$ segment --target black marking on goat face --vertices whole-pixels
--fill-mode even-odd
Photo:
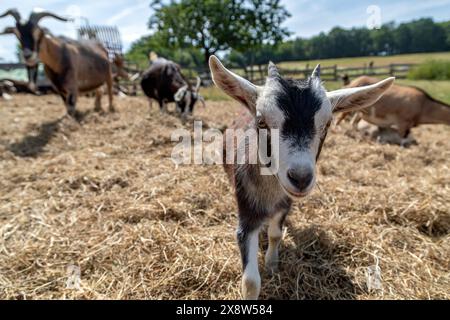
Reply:
[[[177,103],[177,105],[181,113],[183,113],[187,111],[192,115],[193,111],[195,105],[198,100],[198,94],[195,92],[188,90],[187,90],[184,94],[182,98]]]
[[[291,148],[295,149],[302,148],[308,148],[316,133],[315,122],[315,114],[319,111],[323,101],[318,95],[313,87],[313,79],[303,80],[298,80],[284,79],[279,76],[276,80],[279,85],[279,89],[275,94],[277,106],[284,114],[285,118],[283,126],[281,129],[281,137],[289,141]]]
[[[25,60],[31,58],[30,54],[37,54],[39,50],[39,43],[42,37],[42,32],[36,25],[29,21],[24,24],[17,23],[16,27],[20,34],[19,41],[21,45]]]

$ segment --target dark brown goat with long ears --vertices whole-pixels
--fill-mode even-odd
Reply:
[[[96,97],[95,110],[100,112],[101,108],[102,85],[107,84],[109,99],[109,110],[114,112],[112,87],[113,83],[111,63],[108,58],[108,54],[103,45],[96,41],[87,40],[77,41],[63,37],[55,37],[47,30],[38,25],[41,19],[48,17],[65,22],[69,20],[47,11],[37,12],[31,12],[28,21],[22,21],[19,12],[15,9],[11,9],[0,15],[0,19],[9,15],[14,18],[16,23],[15,27],[6,28],[1,34],[15,34],[21,43],[23,56],[28,67],[35,68],[40,60],[44,64],[46,74],[64,101],[69,115],[74,116],[78,95],[92,91],[96,91]]]

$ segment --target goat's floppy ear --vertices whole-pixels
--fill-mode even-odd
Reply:
[[[361,87],[342,89],[326,93],[332,105],[333,112],[343,112],[360,110],[372,105],[377,102],[388,89],[393,85],[395,78],[391,77],[375,84]]]
[[[209,60],[209,64],[213,80],[216,85],[228,95],[234,99],[242,103],[254,114],[256,113],[256,103],[258,95],[258,87],[253,84],[247,80],[237,75],[225,68],[217,57],[213,55]]]

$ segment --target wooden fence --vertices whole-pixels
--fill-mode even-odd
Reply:
[[[337,65],[324,67],[321,68],[321,78],[325,81],[341,81],[342,75],[348,75],[350,79],[365,75],[380,77],[394,76],[399,79],[404,79],[414,64],[392,64],[381,66],[377,66],[370,64],[359,67],[350,67],[342,68]],[[132,80],[120,80],[116,85],[120,91],[130,95],[136,95],[139,90],[139,79],[144,70],[140,70],[137,64],[126,62],[126,71],[132,76]],[[267,66],[263,65],[248,67],[244,69],[230,69],[234,72],[248,79],[255,84],[264,84],[267,73]],[[194,84],[196,81],[196,75],[200,76],[203,86],[211,86],[213,84],[209,70],[203,69],[183,69],[184,75]],[[302,69],[280,68],[280,73],[285,76],[295,79],[304,79],[312,74],[314,66],[307,65]],[[0,64],[0,70],[9,70],[11,69],[25,67],[23,64]]]
[[[346,67],[342,68],[337,65],[324,67],[321,67],[321,78],[326,81],[340,81],[343,75],[347,75],[351,78],[355,78],[361,76],[366,75],[378,77],[394,76],[399,79],[403,79],[407,77],[408,73],[415,64],[390,64],[381,66],[367,65],[359,67]],[[280,68],[279,70],[282,75],[295,79],[304,79],[311,75],[315,66],[306,65],[306,67],[302,69],[294,69]],[[257,84],[262,84],[265,80],[267,67],[256,69],[252,68],[247,68],[246,77],[251,81]]]
[[[26,67],[26,65],[22,63],[0,63],[0,70],[9,71],[13,69],[25,69]]]
[[[348,75],[350,79],[365,75],[382,78],[383,77],[394,76],[399,79],[404,79],[414,64],[392,64],[381,66],[375,66],[371,64],[358,67],[350,67],[342,68],[337,65],[324,67],[321,67],[321,78],[325,81],[341,81],[343,75]],[[267,66],[263,65],[248,67],[244,69],[234,68],[230,70],[244,77],[254,83],[260,85],[265,82],[267,73]],[[196,84],[196,77],[199,76],[202,81],[202,86],[207,87],[212,86],[213,84],[209,70],[205,69],[193,69],[183,68],[183,72],[187,78],[192,84]],[[304,79],[311,75],[315,66],[311,66],[307,64],[304,69],[279,68],[280,73],[287,77],[295,79]],[[136,92],[136,81],[125,81],[121,80],[120,85],[128,88],[129,92]],[[132,66],[128,64],[126,69],[131,74],[142,74],[144,70],[140,70],[136,65]]]

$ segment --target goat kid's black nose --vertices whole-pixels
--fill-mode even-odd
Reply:
[[[290,181],[298,190],[302,191],[306,189],[310,186],[314,176],[312,170],[307,168],[296,168],[292,169],[288,169],[287,175]]]

